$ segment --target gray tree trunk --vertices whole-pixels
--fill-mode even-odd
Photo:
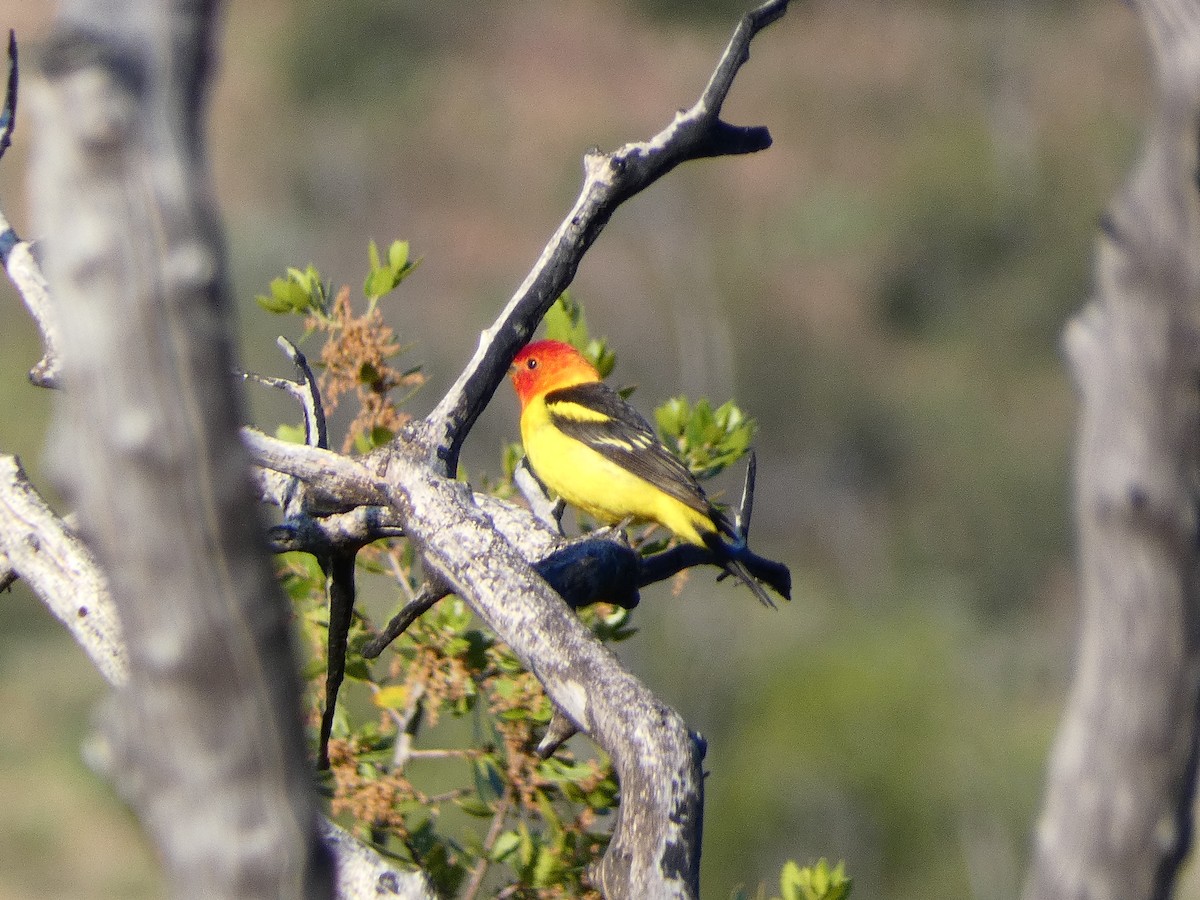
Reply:
[[[235,389],[223,250],[204,165],[200,118],[211,60],[214,3],[67,1],[41,59],[42,77],[30,94],[37,120],[32,179],[63,342],[64,384],[52,447],[59,479],[78,507],[81,526],[111,583],[128,649],[129,679],[116,695],[106,724],[116,781],[159,849],[175,896],[192,898],[329,897],[333,874],[319,836],[299,717],[299,690],[284,598],[274,580],[239,429],[242,405]]]
[[[1046,797],[1024,900],[1126,900],[1169,897],[1180,864],[1191,844],[1200,679],[1200,595],[1197,506],[1197,439],[1200,434],[1200,201],[1197,190],[1200,125],[1200,5],[1193,0],[1144,0],[1136,4],[1147,29],[1156,69],[1159,101],[1139,163],[1106,214],[1097,254],[1095,298],[1066,330],[1065,342],[1082,403],[1076,459],[1076,494],[1083,621],[1073,686],[1051,760]]]

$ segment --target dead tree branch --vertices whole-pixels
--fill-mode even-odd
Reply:
[[[46,281],[29,243],[20,239],[5,217],[0,213],[0,261],[42,335],[43,357],[30,371],[29,378],[37,386],[56,387],[60,372],[59,348],[61,340],[54,316]],[[4,104],[0,116],[0,158],[9,147],[16,122],[19,77],[17,44],[14,31],[10,30],[8,45],[8,70]]]
[[[116,607],[104,576],[87,547],[44,502],[13,456],[0,456],[0,548],[15,577],[20,577],[65,625],[105,679],[114,687],[121,687],[128,679],[128,657],[117,618]],[[361,900],[366,897],[397,897],[406,900],[432,900],[433,893],[420,872],[397,869],[391,863],[338,826],[323,817],[318,821],[322,840],[337,862],[337,897],[341,900]]]
[[[720,120],[721,107],[742,64],[749,59],[749,45],[758,32],[785,14],[789,0],[771,0],[743,17],[704,91],[693,107],[677,113],[672,123],[648,140],[627,144],[609,153],[589,152],[584,159],[584,182],[578,199],[547,244],[541,256],[493,325],[482,333],[478,349],[459,378],[422,424],[420,443],[433,448],[444,473],[453,477],[466,435],[491,398],[519,349],[526,344],[554,300],[571,284],[581,260],[620,205],[687,160],[754,152],[770,147],[771,139],[766,127],[737,127]]]
[[[118,687],[128,679],[128,661],[118,619],[105,576],[91,553],[44,501],[27,478],[18,460],[12,456],[0,455],[0,518],[6,523],[0,530],[0,549],[13,576],[22,578],[71,633],[107,681]]]
[[[555,707],[610,754],[626,801],[619,806],[612,841],[592,877],[608,899],[698,896],[699,866],[703,795],[701,767],[705,746],[674,711],[664,706],[585,629],[520,552],[498,532],[464,486],[451,481],[466,434],[502,380],[515,353],[528,340],[547,309],[571,281],[582,258],[619,205],[685,160],[762,149],[770,144],[766,129],[739,129],[720,121],[720,108],[757,32],[786,12],[787,0],[772,0],[744,17],[699,101],[650,141],[628,144],[610,154],[592,153],[585,158],[585,180],[580,196],[501,315],[481,337],[479,349],[459,379],[433,411],[362,462],[380,478],[408,536],[417,543],[427,570],[436,574],[474,609],[539,679]]]
[[[386,477],[393,504],[406,522],[406,530],[417,542],[427,566],[445,580],[496,632],[539,679],[554,705],[610,754],[617,772],[623,796],[609,848],[591,876],[609,900],[649,897],[697,897],[704,743],[689,731],[677,713],[660,703],[588,630],[473,502],[468,487],[432,472],[424,454],[399,452],[390,457]]]
[[[61,370],[60,353],[61,337],[54,316],[48,288],[40,266],[29,243],[20,239],[4,217],[0,213],[0,260],[41,334],[44,355],[29,372],[29,381],[38,386],[52,388],[58,386]]]
[[[1200,687],[1200,565],[1197,501],[1200,424],[1200,196],[1197,191],[1200,124],[1200,7],[1191,0],[1142,0],[1135,4],[1147,29],[1157,71],[1158,105],[1136,169],[1109,207],[1098,243],[1095,296],[1066,329],[1065,345],[1082,404],[1076,450],[1076,496],[1083,621],[1074,679],[1052,757],[1025,900],[1169,898],[1180,864],[1191,843]]]

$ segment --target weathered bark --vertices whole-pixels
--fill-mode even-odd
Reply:
[[[0,517],[6,524],[0,531],[0,577],[22,578],[72,634],[104,678],[113,685],[122,685],[128,680],[128,658],[106,578],[92,554],[51,509],[28,481],[18,459],[8,455],[0,455]]]
[[[475,505],[466,486],[439,476],[416,454],[402,452],[391,456],[386,473],[394,504],[421,551],[425,562],[479,613],[537,677],[556,707],[611,755],[620,782],[621,798],[611,843],[591,876],[609,900],[698,896],[704,743],[675,712],[656,699],[590,632]]]
[[[128,656],[117,620],[116,606],[103,575],[89,550],[40,497],[14,457],[0,455],[0,579],[5,572],[24,581],[57,617],[62,620],[108,682],[116,687],[128,681]],[[433,900],[435,895],[421,872],[399,868],[328,819],[319,820],[321,838],[337,863],[336,896],[341,900],[381,897],[403,900]],[[92,758],[111,767],[113,759],[100,759]]]
[[[1065,343],[1082,403],[1076,454],[1076,493],[1083,622],[1074,680],[1053,754],[1025,900],[1123,900],[1169,897],[1179,865],[1190,847],[1197,743],[1197,702],[1200,695],[1200,583],[1197,510],[1197,438],[1200,433],[1200,198],[1197,191],[1200,125],[1200,7],[1192,0],[1144,0],[1136,4],[1148,29],[1157,70],[1159,103],[1138,165],[1106,215],[1097,255],[1095,297],[1066,330]]]
[[[215,12],[213,3],[83,2],[65,3],[42,58],[42,79],[29,94],[38,120],[32,178],[62,339],[64,373],[54,450],[59,478],[79,510],[81,528],[109,579],[128,647],[129,679],[116,694],[106,726],[117,784],[159,848],[174,895],[182,897],[329,897],[333,890],[333,870],[321,843],[299,716],[299,689],[284,597],[274,581],[239,429],[242,405],[235,390],[223,253],[203,163],[200,115],[208,71]]]

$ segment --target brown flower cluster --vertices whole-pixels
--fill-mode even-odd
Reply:
[[[334,780],[335,791],[330,808],[335,815],[349,813],[359,822],[368,823],[372,828],[391,828],[403,841],[408,833],[404,817],[399,807],[402,802],[422,798],[405,777],[395,772],[381,772],[374,770],[364,774],[358,762],[359,747],[356,739],[330,739],[329,746],[330,770]]]
[[[320,381],[321,394],[330,413],[336,408],[342,396],[353,391],[359,402],[359,411],[349,428],[342,449],[342,453],[350,453],[359,437],[371,437],[381,433],[394,434],[412,417],[397,410],[396,401],[389,395],[396,387],[414,389],[424,383],[424,376],[418,371],[402,372],[388,362],[400,353],[401,347],[392,328],[385,323],[378,307],[373,306],[360,316],[354,315],[350,300],[350,288],[343,286],[336,296],[330,318],[312,316],[305,321],[307,328],[325,333],[326,340],[321,352],[323,371]]]
[[[425,716],[430,726],[437,726],[444,704],[451,704],[470,696],[475,692],[475,685],[465,660],[460,656],[445,656],[439,646],[425,644],[420,646],[415,655],[408,664],[405,680],[411,694],[418,689],[423,691]]]

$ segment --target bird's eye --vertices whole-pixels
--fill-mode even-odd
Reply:
[[[534,358],[530,358],[526,364],[527,368],[531,370],[536,369],[538,365],[538,361]]]

